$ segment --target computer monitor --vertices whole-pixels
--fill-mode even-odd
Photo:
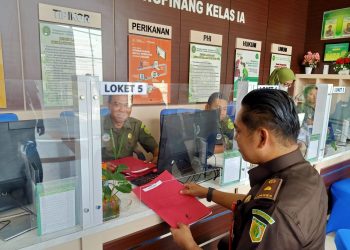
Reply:
[[[345,129],[343,128],[344,124],[348,124],[343,122],[345,121],[343,120],[349,120],[350,122],[350,106],[349,102],[341,101],[339,101],[336,105],[335,112],[330,115],[330,119],[329,122],[332,123],[333,128],[334,132],[335,135],[339,134],[343,134],[338,138],[344,137],[350,139],[349,130],[350,129]],[[347,131],[348,135],[343,135],[344,131]]]
[[[198,173],[205,171],[207,167],[206,164],[206,159],[213,154],[216,141],[216,137],[219,132],[219,114],[217,110],[212,110],[208,111],[199,111],[192,113],[180,113],[161,116],[161,133],[159,146],[158,171],[160,173],[166,170],[172,173],[177,173],[182,176]]]
[[[0,122],[0,167],[0,211],[4,211],[15,207],[19,207],[30,203],[32,198],[30,186],[28,183],[28,173],[22,151],[27,142],[31,141],[35,143],[35,128],[36,120],[25,120],[27,121],[4,122]]]

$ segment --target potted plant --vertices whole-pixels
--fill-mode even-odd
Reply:
[[[305,65],[305,73],[307,74],[311,74],[312,70],[312,69],[316,68],[318,63],[320,60],[320,56],[318,52],[314,53],[313,53],[310,51],[309,50],[305,56],[304,54],[304,58],[302,64]]]
[[[132,187],[129,182],[121,172],[129,168],[125,164],[120,164],[113,173],[106,169],[102,168],[102,172],[103,204],[103,217],[104,221],[114,218],[118,217],[120,212],[120,200],[117,194],[118,192],[127,193],[131,193]]]
[[[341,57],[336,60],[334,67],[335,72],[339,73],[337,74],[347,75],[349,74],[350,68],[350,53],[348,52],[343,56],[345,57]]]

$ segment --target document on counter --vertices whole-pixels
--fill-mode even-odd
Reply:
[[[41,235],[54,232],[75,226],[76,222],[75,213],[76,213],[75,208],[75,182],[75,178],[68,178],[54,181],[39,183],[36,186],[36,205],[37,213],[38,235]]]
[[[188,225],[195,223],[197,221],[210,215],[213,212],[194,197],[186,195],[180,194],[180,191],[185,187],[178,180],[167,171],[165,171],[152,181],[142,186],[134,188],[133,191],[137,197],[162,218],[166,222],[172,227],[177,227],[177,223],[182,223]]]

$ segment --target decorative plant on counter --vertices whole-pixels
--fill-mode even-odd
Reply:
[[[304,54],[304,58],[302,64],[306,66],[307,67],[316,68],[318,63],[320,60],[320,56],[318,52],[314,53],[313,53],[310,51],[309,50],[305,56]]]
[[[339,73],[339,71],[348,70],[350,70],[350,53],[348,52],[343,56],[345,57],[341,57],[336,60],[334,67],[335,72]]]
[[[102,169],[103,206],[103,219],[108,220],[119,216],[120,208],[120,200],[116,193],[120,192],[125,193],[131,193],[132,187],[129,182],[121,172],[129,168],[125,164],[121,164],[116,168],[115,172],[111,172],[103,168]]]

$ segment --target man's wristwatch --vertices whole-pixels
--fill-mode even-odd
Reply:
[[[216,189],[209,187],[208,190],[206,198],[208,202],[211,202],[212,200],[213,191]]]

